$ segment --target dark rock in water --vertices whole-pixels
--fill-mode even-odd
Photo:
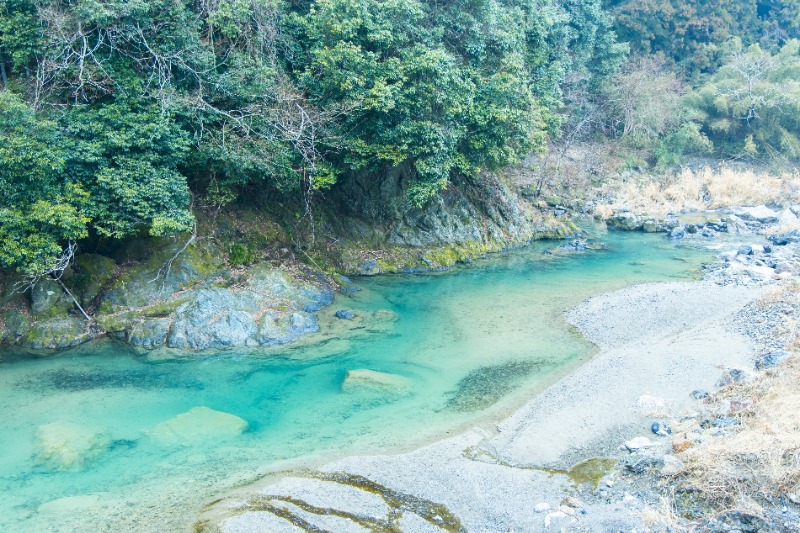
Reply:
[[[357,274],[365,276],[371,276],[376,275],[380,273],[380,269],[377,260],[370,259],[361,262],[357,267]]]
[[[347,320],[352,320],[355,318],[355,314],[353,311],[347,310],[339,310],[335,312],[335,317],[340,319]]]
[[[550,250],[546,250],[542,252],[544,255],[551,255],[554,253]]]
[[[687,234],[695,234],[699,231],[697,225],[693,224],[686,224],[685,229]]]
[[[773,252],[773,247],[770,245],[764,245],[763,250],[764,248],[764,253],[768,253],[768,254]]]
[[[788,353],[782,350],[777,350],[761,355],[756,361],[754,366],[758,369],[764,369],[773,367],[779,364],[788,357]]]
[[[737,255],[753,255],[753,250],[752,246],[748,245],[745,244],[740,246],[737,251]]]
[[[707,227],[704,227],[701,233],[701,236],[705,238],[713,238],[717,237],[717,232],[711,228]]]
[[[630,472],[639,475],[647,474],[651,469],[658,470],[664,466],[664,462],[663,458],[650,455],[640,454],[637,453],[630,456],[624,462],[625,469]]]
[[[686,234],[685,228],[683,226],[679,226],[672,229],[669,234],[669,238],[675,240],[684,238]]]
[[[670,426],[664,423],[659,422],[655,420],[651,425],[651,431],[657,435],[664,436],[672,434],[672,430]]]
[[[352,285],[354,286],[344,287],[340,287],[338,291],[344,294],[350,294],[362,291],[361,287],[357,286],[358,285]]]
[[[739,420],[735,418],[731,417],[724,417],[716,419],[711,423],[712,427],[721,428],[727,428],[732,427],[739,424]]]
[[[692,390],[691,397],[697,400],[701,400],[709,397],[709,393],[706,391],[701,389],[697,389],[693,391]]]
[[[562,250],[579,252],[581,251],[585,251],[588,249],[588,245],[586,241],[582,241],[576,239],[567,244],[560,247]]]

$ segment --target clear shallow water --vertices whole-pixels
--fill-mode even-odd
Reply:
[[[592,350],[562,319],[563,312],[589,296],[637,282],[682,279],[698,275],[700,264],[713,256],[706,241],[667,242],[662,236],[637,233],[599,235],[608,249],[571,254],[542,255],[556,243],[541,243],[443,274],[383,277],[359,280],[363,292],[337,296],[331,310],[346,308],[363,314],[387,308],[399,316],[391,329],[371,335],[267,353],[247,348],[180,361],[152,363],[119,343],[101,342],[45,358],[23,357],[7,352],[0,357],[0,492],[0,531],[173,530],[189,526],[200,506],[231,487],[278,467],[281,461],[318,458],[338,453],[385,452],[411,447],[475,424],[497,419],[591,356]],[[73,423],[101,433],[109,439],[100,454],[78,471],[58,471],[38,463],[34,453],[36,428],[55,422]],[[159,445],[146,436],[153,427],[199,405],[242,417],[250,426],[241,436],[186,445]],[[403,375],[414,385],[410,395],[391,395],[343,391],[341,385],[347,370],[362,368]],[[74,495],[82,498],[42,507],[45,503]]]

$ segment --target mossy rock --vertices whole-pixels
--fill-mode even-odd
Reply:
[[[19,344],[24,347],[36,349],[62,349],[78,345],[89,340],[93,337],[89,331],[87,322],[80,318],[74,317],[58,318],[35,323],[22,337]]]
[[[103,288],[111,282],[115,276],[115,271],[116,265],[114,261],[107,257],[96,254],[81,254],[75,258],[75,274],[71,281],[74,292],[81,302],[82,306],[87,306],[99,295]]]
[[[0,344],[11,344],[17,339],[27,333],[30,328],[31,322],[30,317],[19,309],[11,308],[0,313]]]

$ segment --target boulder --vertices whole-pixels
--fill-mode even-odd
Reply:
[[[62,288],[54,279],[43,278],[34,285],[31,291],[31,311],[34,315],[38,315],[46,313],[52,310],[56,305],[61,297],[64,293]]]
[[[778,223],[781,228],[790,229],[796,229],[800,224],[800,219],[790,210],[785,210],[780,216]]]
[[[657,220],[650,218],[642,221],[642,230],[647,233],[654,233],[658,232],[661,228],[661,226]]]
[[[61,421],[43,425],[37,429],[35,437],[35,458],[37,462],[52,470],[65,471],[78,471],[84,469],[86,465],[101,456],[109,447],[111,440],[102,433],[86,427]]]
[[[156,348],[164,345],[167,337],[172,320],[167,318],[158,318],[154,319],[146,319],[136,324],[127,331],[126,339],[131,344],[145,348]]]
[[[683,470],[685,466],[684,463],[675,457],[670,455],[667,455],[662,458],[663,464],[660,469],[660,476],[672,476],[680,474]]]
[[[743,207],[734,210],[734,214],[744,220],[758,222],[764,224],[773,224],[778,222],[779,218],[779,214],[763,205],[761,205],[754,207]]]
[[[373,259],[369,259],[361,262],[357,265],[356,270],[356,274],[364,276],[372,276],[376,275],[380,273],[380,269],[377,261]]]
[[[606,222],[608,227],[611,229],[615,229],[631,231],[642,229],[643,222],[638,216],[626,211],[619,212],[619,211],[613,214]]]
[[[675,240],[684,238],[686,234],[685,228],[682,226],[677,226],[671,230],[669,234],[669,238]]]
[[[754,251],[753,252],[753,247],[750,245],[744,244],[740,246],[739,247],[737,251],[737,255],[745,255],[743,256],[753,255]]]
[[[347,320],[352,320],[355,318],[355,314],[353,311],[347,310],[339,310],[335,312],[335,317],[340,319]]]
[[[191,446],[228,440],[240,436],[248,427],[248,423],[240,417],[203,406],[199,406],[159,424],[145,432],[152,442],[162,446]]]
[[[87,306],[98,296],[103,288],[112,281],[115,275],[115,262],[110,258],[95,254],[81,254],[76,257],[75,262],[75,276],[70,285],[76,289],[73,291],[80,300],[82,305]]]
[[[412,388],[412,384],[410,380],[402,376],[396,374],[380,372],[367,369],[357,369],[348,371],[342,384],[342,390],[347,391],[357,391],[376,392],[398,394],[405,394],[410,392]]]
[[[21,337],[19,343],[22,347],[37,349],[62,349],[78,345],[95,337],[96,333],[87,328],[87,321],[78,317],[67,317],[43,320],[35,324]]]

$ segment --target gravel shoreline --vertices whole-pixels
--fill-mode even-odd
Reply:
[[[703,282],[641,284],[592,298],[567,314],[567,319],[601,349],[599,355],[534,398],[494,428],[477,428],[404,454],[345,457],[312,470],[286,472],[241,489],[211,506],[198,523],[201,530],[231,533],[304,530],[363,531],[377,527],[397,527],[403,531],[545,531],[553,529],[600,532],[643,529],[642,510],[658,505],[659,495],[652,480],[624,475],[636,470],[636,460],[661,469],[677,468],[668,457],[671,440],[654,434],[654,420],[697,416],[697,400],[691,397],[692,390],[714,390],[730,368],[752,368],[755,356],[774,346],[764,308],[755,305],[767,286],[788,283],[794,276],[776,271],[769,261],[774,252],[762,248],[751,254],[724,255],[709,267]],[[776,265],[796,260],[797,250],[785,246]],[[581,462],[604,456],[614,461],[594,463]]]

